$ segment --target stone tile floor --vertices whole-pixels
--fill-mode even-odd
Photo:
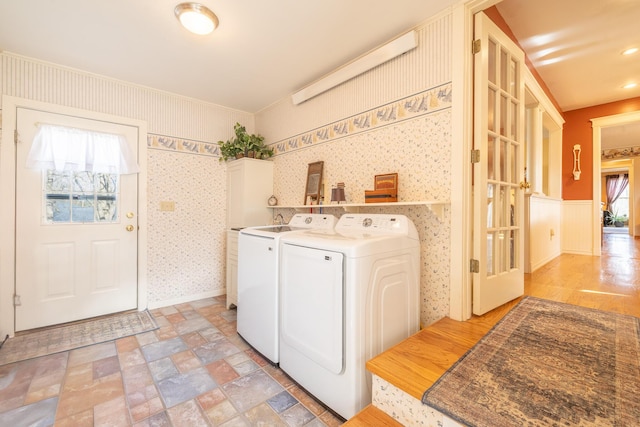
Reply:
[[[236,310],[226,310],[223,296],[158,309],[151,311],[160,327],[155,331],[21,362],[0,366],[0,426],[172,426],[177,427],[212,426],[338,426],[343,422],[311,397],[279,369],[266,362],[236,334]]]

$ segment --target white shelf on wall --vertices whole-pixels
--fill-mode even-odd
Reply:
[[[267,206],[271,209],[294,209],[297,211],[306,211],[318,209],[332,209],[337,208],[342,209],[346,212],[351,212],[358,213],[364,208],[380,207],[391,208],[401,206],[425,206],[431,210],[438,218],[441,222],[443,219],[445,206],[449,205],[449,202],[439,201],[435,201],[430,201],[397,202],[383,203],[349,203],[321,205],[285,205]]]

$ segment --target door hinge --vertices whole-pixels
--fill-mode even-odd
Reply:
[[[18,142],[18,135],[19,137],[18,130],[16,129],[14,129],[14,143],[17,144]]]
[[[480,161],[480,150],[472,150],[471,153],[471,163],[479,163]]]
[[[475,40],[474,40],[472,44],[472,53],[475,54],[479,53],[481,50],[481,40],[479,39]]]
[[[21,306],[21,300],[20,295],[16,295],[18,294],[14,295],[14,306]]]
[[[470,262],[470,272],[473,273],[479,273],[479,261],[475,259],[471,259]]]

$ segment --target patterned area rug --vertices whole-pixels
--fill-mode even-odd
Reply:
[[[8,339],[0,349],[0,366],[7,364],[96,344],[158,329],[157,325],[151,314],[147,310],[139,312],[129,312],[106,316],[84,321],[72,323],[54,327],[40,329],[22,334]]]
[[[423,395],[423,403],[468,426],[637,426],[640,421],[640,319],[633,317],[528,297],[511,310],[507,315],[432,386]]]

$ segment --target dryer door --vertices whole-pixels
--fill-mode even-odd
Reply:
[[[282,340],[290,347],[307,357],[313,362],[335,374],[340,374],[343,370],[343,338],[344,332],[343,317],[344,302],[343,279],[343,254],[329,251],[287,244],[283,244],[281,251],[281,327]]]

